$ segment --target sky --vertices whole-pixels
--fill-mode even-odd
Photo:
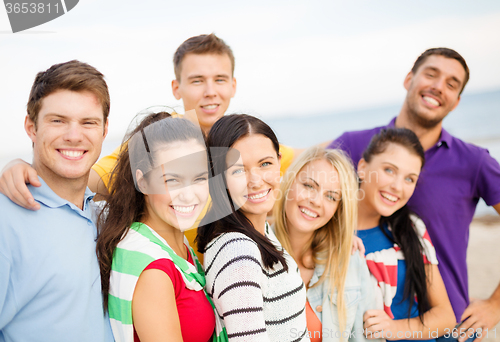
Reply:
[[[442,46],[453,48],[463,55],[471,70],[471,78],[463,95],[500,89],[500,2],[495,0],[473,1],[468,0],[414,1],[389,0],[315,1],[254,1],[250,2],[220,1],[177,1],[81,0],[75,8],[55,20],[29,30],[12,34],[4,6],[0,8],[0,168],[5,158],[29,155],[31,144],[23,128],[27,98],[36,73],[58,63],[77,58],[94,66],[106,76],[111,96],[110,130],[108,138],[121,139],[132,117],[142,109],[154,105],[169,105],[182,111],[182,103],[173,97],[170,86],[173,77],[172,57],[176,48],[187,38],[204,33],[214,32],[231,46],[236,58],[235,76],[238,82],[237,91],[228,112],[243,112],[267,118],[316,114],[382,106],[401,102],[404,96],[403,80],[418,55],[428,48]]]

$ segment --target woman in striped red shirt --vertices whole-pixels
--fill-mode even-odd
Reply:
[[[388,128],[374,136],[358,165],[358,174],[361,181],[358,214],[358,236],[362,239],[366,249],[367,264],[381,291],[384,310],[368,310],[364,316],[364,324],[369,337],[381,337],[391,340],[431,340],[445,334],[447,328],[451,329],[455,326],[454,315],[437,264],[436,255],[422,220],[410,212],[406,205],[413,193],[425,160],[423,149],[417,137],[412,131],[402,128]]]

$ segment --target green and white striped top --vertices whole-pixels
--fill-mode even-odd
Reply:
[[[136,284],[141,273],[151,262],[160,259],[167,259],[172,261],[177,269],[181,274],[187,288],[196,291],[203,291],[206,282],[203,268],[191,247],[188,247],[196,267],[175,253],[168,245],[164,239],[148,226],[139,222],[134,222],[124,237],[118,244],[114,252],[110,280],[110,289],[108,299],[108,306],[111,325],[115,340],[119,342],[134,342],[134,332],[132,314],[132,300]],[[213,337],[213,341],[223,342],[227,340],[227,334],[219,317],[215,311],[216,321],[216,332]],[[214,306],[209,296],[206,296],[215,310]],[[185,237],[185,244],[189,246],[187,239]]]

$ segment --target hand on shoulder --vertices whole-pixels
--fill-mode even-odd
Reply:
[[[0,174],[0,192],[2,193],[15,203],[27,209],[36,210],[40,209],[40,205],[35,201],[27,186],[27,184],[37,187],[41,186],[36,170],[31,165],[20,159],[15,159],[7,164],[2,170]]]

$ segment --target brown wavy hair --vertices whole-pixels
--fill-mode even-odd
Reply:
[[[104,307],[107,311],[108,297],[110,286],[110,278],[113,255],[117,245],[127,233],[132,223],[142,221],[146,212],[146,206],[145,195],[139,191],[134,178],[135,171],[131,167],[131,157],[128,150],[138,151],[145,146],[148,152],[153,152],[175,142],[182,141],[196,141],[205,147],[205,140],[200,128],[188,120],[179,118],[171,118],[171,114],[167,112],[160,112],[147,115],[134,130],[128,133],[120,151],[116,165],[112,172],[109,193],[106,197],[106,203],[98,217],[98,235],[96,248],[100,269]],[[132,156],[134,168],[140,170],[145,174],[155,166],[154,153],[136,153]],[[142,135],[143,139],[132,139],[136,133]]]

